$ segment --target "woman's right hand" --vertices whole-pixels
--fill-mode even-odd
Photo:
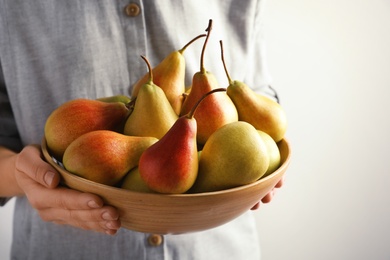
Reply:
[[[37,210],[41,218],[45,221],[68,225],[88,230],[92,230],[112,235],[114,235],[120,227],[119,213],[114,207],[105,205],[100,197],[93,194],[81,192],[63,187],[58,186],[60,179],[59,173],[49,164],[43,161],[39,145],[28,145],[20,153],[16,155],[15,166],[15,177],[20,189],[24,192],[33,208]]]

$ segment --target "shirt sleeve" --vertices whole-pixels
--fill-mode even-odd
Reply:
[[[279,98],[277,94],[276,90],[272,85],[272,77],[268,69],[267,56],[267,47],[265,34],[264,29],[264,12],[266,1],[259,1],[256,11],[256,15],[253,26],[254,26],[252,39],[250,39],[251,45],[250,43],[249,57],[253,57],[252,63],[248,68],[247,76],[245,79],[246,84],[251,87],[254,91],[265,95],[279,102]]]
[[[22,145],[16,125],[11,106],[8,96],[6,88],[0,59],[0,146],[3,146],[15,151],[19,151],[21,149]],[[0,197],[0,207],[4,205],[12,198]]]
[[[14,116],[12,111],[11,104],[8,97],[6,86],[2,69],[1,62],[0,58],[0,146],[3,146],[15,151],[21,151],[22,145],[17,128]]]

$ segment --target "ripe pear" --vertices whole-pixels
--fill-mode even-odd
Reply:
[[[257,130],[259,134],[265,143],[266,144],[269,157],[269,166],[266,172],[262,177],[265,177],[272,173],[277,169],[279,168],[281,162],[281,158],[280,151],[277,144],[273,139],[273,138],[263,131]]]
[[[153,76],[151,67],[147,59],[143,56],[141,56],[145,61],[149,69],[149,81],[142,86],[135,101],[132,113],[130,115],[127,119],[124,128],[124,134],[136,136],[151,136],[160,139],[168,131],[178,118],[178,116],[173,109],[168,100],[164,92],[160,87],[153,83]]]
[[[44,132],[48,148],[51,154],[58,160],[62,160],[63,153],[70,143],[83,134],[89,132],[96,130],[113,130],[115,129],[124,122],[128,115],[129,111],[125,104],[118,102],[109,103],[101,101],[80,98],[66,102],[58,107],[50,114],[45,123]]]
[[[227,77],[228,77],[229,85],[227,88],[227,94],[231,99],[236,107],[238,112],[239,120],[247,122],[253,125],[257,129],[265,132],[268,134],[277,142],[283,139],[287,128],[287,120],[285,112],[279,103],[264,95],[256,93],[243,82],[236,80],[232,80],[229,74],[224,61],[223,54],[222,41],[220,41],[221,47],[222,59]]]
[[[144,151],[159,139],[152,137],[142,137],[128,136],[109,130],[98,130],[84,134],[72,142],[65,151],[63,158],[63,164],[66,170],[74,174],[95,182],[112,186],[116,185],[130,170],[138,165],[140,156]]]
[[[139,172],[139,168],[135,166],[124,178],[121,187],[122,189],[126,189],[131,191],[142,192],[150,193],[154,193],[146,184],[142,179]]]
[[[238,114],[234,104],[230,98],[226,93],[217,93],[214,95],[210,96],[208,102],[204,102],[199,105],[195,117],[198,123],[198,129],[197,140],[198,144],[203,145],[214,131],[215,131],[220,127],[228,123],[238,121]],[[215,76],[210,72],[205,69],[203,60],[204,60],[205,49],[207,44],[212,27],[212,20],[210,20],[208,28],[205,30],[208,32],[202,49],[200,65],[200,71],[194,74],[193,76],[191,88],[188,94],[185,98],[182,106],[181,115],[187,114],[198,100],[206,93],[214,89],[219,88],[219,84]]]
[[[197,122],[194,116],[195,111],[202,100],[207,96],[222,89],[217,89],[204,95],[187,115],[181,116],[164,136],[157,142],[148,148],[141,156],[139,164],[139,169],[141,177],[145,182],[149,188],[157,192],[170,194],[183,193],[189,190],[195,181],[197,176],[198,168],[198,154],[196,138],[197,128]]]
[[[248,184],[254,182],[263,176],[267,171],[269,164],[269,159],[266,144],[253,126],[248,123],[241,121],[237,121],[223,126],[214,133],[210,137],[204,146],[200,157],[198,175],[197,179],[190,192],[206,192],[222,190]]]
[[[126,105],[130,103],[131,102],[131,98],[129,96],[120,94],[119,95],[109,96],[105,97],[97,98],[97,100],[111,103],[114,102],[121,102],[125,104]]]
[[[155,84],[161,87],[166,95],[170,103],[177,115],[179,115],[181,109],[182,101],[182,95],[185,91],[185,59],[183,55],[188,46],[198,39],[205,36],[205,33],[196,37],[190,41],[183,47],[179,50],[173,51],[167,56],[155,67],[153,69],[154,80]],[[144,84],[148,82],[148,74],[145,74],[139,81],[134,84],[133,89],[131,94],[132,98],[137,97],[140,89]]]

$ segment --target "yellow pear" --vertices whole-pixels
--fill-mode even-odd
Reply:
[[[257,180],[263,176],[267,170],[269,165],[269,159],[266,144],[253,126],[248,123],[241,121],[237,121],[223,126],[211,135],[205,144],[200,155],[198,175],[197,179],[190,192],[204,192],[221,190],[235,187],[251,183]]]
[[[77,175],[92,181],[108,185],[116,185],[130,170],[138,165],[140,157],[145,150],[159,140],[153,137],[143,137],[127,136],[113,131],[105,130],[97,130],[85,134],[79,137],[70,144],[65,151],[63,158],[63,164],[66,170]]]
[[[268,176],[268,175],[272,173],[277,169],[279,168],[281,160],[281,157],[279,149],[277,144],[273,139],[273,138],[266,133],[262,131],[258,130],[258,132],[261,137],[265,143],[266,144],[269,157],[269,165],[268,169],[264,175],[262,177]]]
[[[182,101],[182,95],[185,91],[185,59],[183,55],[184,52],[188,46],[198,39],[205,36],[205,33],[196,37],[189,42],[182,48],[178,50],[172,52],[161,61],[157,66],[153,68],[154,82],[163,89],[170,103],[177,115],[179,115],[181,109]],[[145,74],[138,82],[134,84],[133,89],[131,94],[132,98],[137,97],[140,89],[148,80],[148,74]]]
[[[255,92],[244,83],[237,80],[232,80],[229,74],[224,61],[222,41],[220,41],[221,47],[222,59],[227,77],[230,85],[227,88],[227,94],[231,99],[236,107],[238,114],[239,120],[247,122],[253,125],[257,129],[265,132],[271,136],[277,143],[284,137],[287,126],[287,121],[285,112],[279,103],[264,95]]]
[[[132,112],[126,121],[124,128],[124,134],[131,136],[152,136],[161,139],[172,126],[178,118],[178,116],[170,104],[164,92],[160,87],[153,83],[153,74],[149,63],[146,58],[142,56],[149,68],[149,82],[144,84],[139,91]]]
[[[155,192],[150,189],[142,179],[140,175],[139,168],[135,167],[125,176],[121,186],[122,189],[125,189],[138,192],[155,193]]]

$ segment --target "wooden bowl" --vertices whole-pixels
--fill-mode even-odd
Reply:
[[[119,210],[122,227],[139,232],[162,234],[176,234],[187,233],[205,230],[219,226],[232,220],[249,210],[253,206],[272,189],[285,173],[290,161],[290,147],[288,142],[284,139],[278,143],[280,149],[282,162],[280,167],[273,173],[253,183],[247,185],[221,191],[192,194],[177,194],[173,195],[157,194],[136,192],[109,186],[93,182],[75,175],[65,170],[56,163],[48,153],[45,138],[42,142],[42,149],[44,157],[62,176],[62,183],[70,188],[84,192],[94,193],[100,196],[106,203],[115,207]]]

